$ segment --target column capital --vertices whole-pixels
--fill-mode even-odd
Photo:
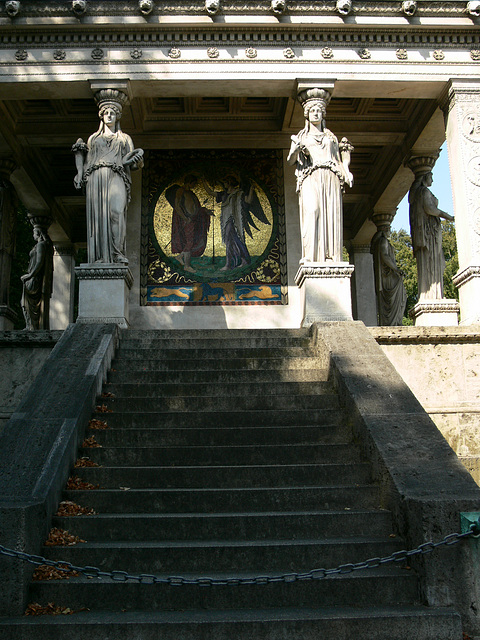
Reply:
[[[99,107],[106,102],[114,102],[123,107],[129,104],[133,96],[129,79],[125,79],[123,80],[96,80],[90,82],[90,88],[94,96],[95,101]]]
[[[417,177],[423,174],[426,174],[431,172],[440,154],[439,150],[435,151],[425,152],[424,154],[411,156],[404,164],[414,173],[415,177]]]
[[[374,211],[371,217],[372,222],[377,226],[377,229],[382,226],[386,226],[390,227],[396,214],[396,209],[392,212],[390,211],[386,212],[380,211]]]
[[[52,214],[48,211],[31,211],[33,210],[27,212],[27,216],[33,227],[37,226],[41,228],[47,233],[48,229],[53,222]]]
[[[303,105],[306,100],[311,100],[315,99],[320,100],[327,100],[326,105],[329,102],[335,86],[335,80],[327,79],[303,79],[297,81],[296,92],[296,96],[299,102]]]

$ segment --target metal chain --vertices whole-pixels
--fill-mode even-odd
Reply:
[[[298,581],[322,579],[332,575],[346,574],[360,570],[377,568],[382,565],[394,562],[398,563],[418,555],[425,555],[443,546],[452,546],[469,537],[480,538],[480,519],[476,522],[471,524],[469,532],[449,534],[437,543],[429,542],[424,543],[412,550],[404,550],[395,552],[388,556],[371,558],[363,562],[343,564],[331,569],[318,568],[304,573],[289,573],[277,575],[268,575],[249,577],[238,577],[214,578],[206,576],[191,577],[177,576],[162,577],[151,574],[144,574],[132,575],[124,571],[103,571],[96,567],[88,566],[81,567],[65,561],[50,560],[40,556],[13,550],[0,545],[0,555],[21,559],[35,565],[45,565],[56,568],[67,573],[75,571],[87,577],[108,578],[114,581],[125,582],[131,580],[143,584],[166,584],[172,586],[190,585],[207,586],[215,586],[262,585],[272,583],[292,583]]]

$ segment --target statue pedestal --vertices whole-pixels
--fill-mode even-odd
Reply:
[[[129,293],[133,283],[133,276],[128,266],[119,264],[82,264],[74,269],[79,282],[79,311],[77,322],[84,323],[116,323],[122,328],[128,328],[129,307],[128,303]]]
[[[0,331],[13,330],[14,324],[17,318],[17,314],[9,306],[5,305],[0,305]]]
[[[461,312],[461,325],[468,325],[480,323],[480,264],[473,264],[464,269],[456,274],[453,279],[454,285],[458,287]]]
[[[322,263],[310,262],[300,266],[295,278],[295,282],[301,291],[304,307],[302,327],[307,327],[315,322],[336,321],[353,321],[350,282],[354,267],[346,262],[336,262]]]
[[[410,316],[414,321],[416,326],[458,326],[458,314],[460,310],[460,305],[456,300],[450,299],[439,299],[437,300],[427,300],[418,302],[410,312]]]

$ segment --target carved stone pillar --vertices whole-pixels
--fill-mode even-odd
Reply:
[[[345,262],[316,263],[310,262],[300,266],[295,278],[295,282],[301,291],[304,307],[302,327],[307,327],[315,322],[336,321],[346,321],[353,320],[352,312],[350,280],[355,267]]]
[[[10,306],[9,296],[11,267],[15,252],[16,236],[16,214],[18,201],[15,190],[10,181],[11,174],[16,167],[15,162],[10,158],[0,158],[0,331],[13,329],[17,315]]]
[[[372,255],[370,251],[370,244],[358,244],[353,242],[349,247],[350,259],[354,266],[354,270],[352,280],[352,299],[353,315],[356,320],[363,321],[366,326],[377,326],[376,302],[374,276],[373,263]]]
[[[54,246],[54,256],[53,287],[50,305],[50,329],[55,330],[63,330],[73,321],[74,307],[74,288],[75,248],[72,244],[56,243]]]
[[[458,325],[458,313],[460,309],[458,302],[452,299],[443,298],[443,255],[441,247],[441,238],[434,237],[438,230],[433,231],[431,222],[425,225],[417,217],[419,209],[424,212],[423,199],[422,206],[418,205],[412,215],[412,203],[416,202],[421,189],[427,194],[423,198],[428,202],[428,206],[437,210],[437,215],[431,216],[425,213],[421,213],[422,218],[430,218],[440,225],[440,218],[448,215],[437,207],[438,203],[427,187],[432,184],[431,177],[431,172],[440,152],[436,151],[426,155],[411,157],[406,164],[416,176],[409,195],[410,207],[410,226],[413,248],[417,253],[416,257],[418,277],[419,301],[410,311],[410,316],[415,322],[415,326],[453,326]]]
[[[459,263],[459,270],[454,279],[454,283],[459,290],[461,316],[460,324],[466,325],[480,322],[480,81],[452,81],[441,105],[444,110],[455,215],[455,221]]]

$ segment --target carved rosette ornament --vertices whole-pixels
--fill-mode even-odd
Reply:
[[[358,50],[358,54],[360,58],[366,60],[371,59],[371,53],[369,49],[365,48]]]
[[[105,54],[103,49],[99,48],[96,48],[92,50],[91,55],[92,59],[97,60],[101,60],[103,59]]]
[[[180,49],[176,47],[173,47],[169,50],[168,55],[171,59],[178,59],[181,57],[181,53]]]
[[[445,55],[443,51],[441,50],[434,50],[432,56],[433,54],[433,58],[438,61],[443,61],[445,57]]]
[[[331,47],[323,47],[321,50],[321,56],[325,59],[332,59],[334,54],[333,55],[333,51]]]
[[[396,50],[396,55],[397,59],[402,60],[407,60],[408,58],[408,53],[406,49],[402,48]]]
[[[58,49],[53,51],[53,58],[58,61],[60,61],[65,60],[66,56],[66,52],[67,51]]]
[[[219,57],[219,51],[217,47],[209,47],[207,50],[207,56],[212,59],[215,59]]]
[[[480,59],[480,50],[471,50],[470,53],[471,59],[475,61],[479,61]]]
[[[132,59],[137,60],[141,58],[143,54],[142,50],[138,49],[133,49],[132,51],[131,49],[130,55]]]
[[[250,59],[254,59],[256,58],[258,54],[257,49],[253,48],[254,47],[250,47],[246,49],[245,53],[246,57]]]
[[[15,52],[15,57],[17,61],[25,61],[28,57],[28,53],[27,51],[23,49],[20,49]]]
[[[295,58],[295,53],[293,49],[291,48],[287,48],[283,50],[283,56],[287,59],[291,59]]]

